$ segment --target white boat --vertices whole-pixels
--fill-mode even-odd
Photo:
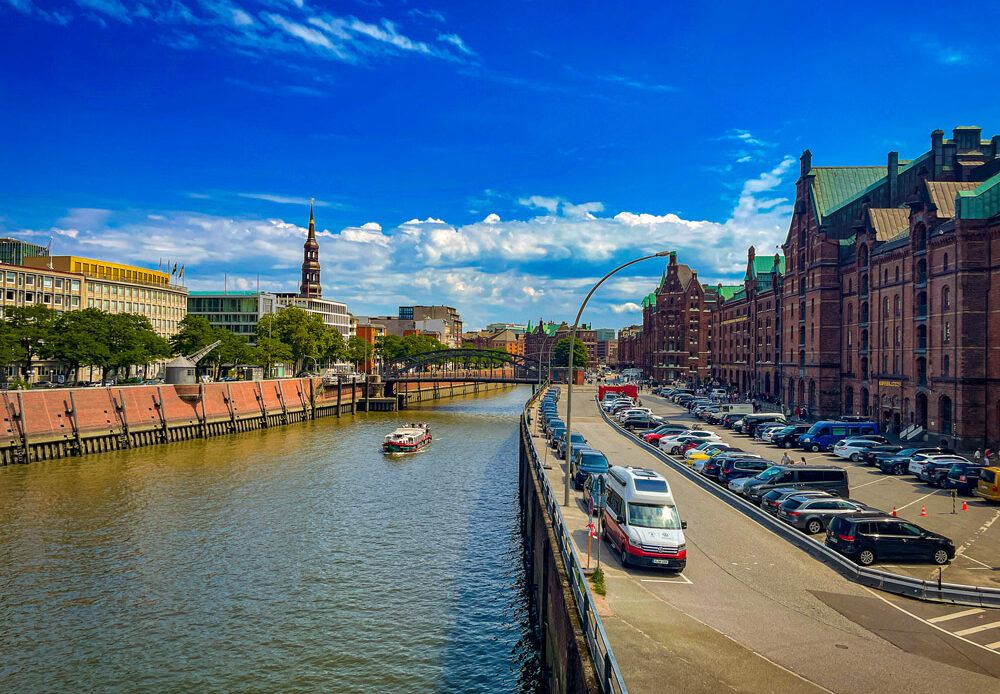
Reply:
[[[429,425],[424,423],[413,423],[396,429],[385,437],[382,444],[383,452],[392,453],[412,453],[429,446],[432,440]]]

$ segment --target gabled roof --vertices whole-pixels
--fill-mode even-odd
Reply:
[[[825,216],[844,202],[863,190],[887,176],[887,166],[862,166],[860,167],[812,167],[809,172],[814,176],[812,188],[818,210],[821,216]]]
[[[887,241],[904,231],[909,231],[909,210],[900,208],[871,208],[868,210],[870,223],[875,230],[877,241]]]
[[[752,279],[761,274],[770,274],[774,271],[775,259],[774,255],[766,255],[762,256],[754,256],[754,260],[751,266],[749,266],[744,279]],[[784,257],[779,255],[778,262],[778,274],[784,274]]]
[[[966,219],[986,219],[1000,213],[1000,173],[982,182],[975,190],[958,191],[958,217]]]
[[[945,182],[925,181],[931,201],[937,209],[937,215],[939,219],[949,219],[955,216],[956,208],[955,199],[959,191],[971,191],[981,186],[981,182]]]
[[[733,285],[729,286],[723,285],[718,285],[716,289],[720,297],[725,300],[731,299],[737,292],[745,290],[744,289],[743,285]]]

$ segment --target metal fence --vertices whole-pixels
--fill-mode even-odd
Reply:
[[[581,620],[587,646],[598,673],[598,678],[604,692],[627,694],[627,689],[600,619],[594,608],[593,596],[584,575],[583,567],[568,531],[555,495],[543,468],[531,436],[527,414],[542,391],[540,390],[528,403],[521,418],[521,434],[533,468],[542,490],[543,499],[569,580],[578,614]]]
[[[924,600],[991,608],[1000,607],[1000,589],[996,588],[947,583],[937,580],[929,581],[860,566],[839,553],[809,538],[796,529],[773,517],[755,505],[729,492],[645,441],[639,435],[622,428],[608,416],[598,402],[598,406],[604,420],[625,437],[635,441],[674,470],[726,503],[806,552],[850,580],[869,587],[900,595]]]

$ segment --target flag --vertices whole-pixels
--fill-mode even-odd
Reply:
[[[182,277],[184,274],[184,270],[185,266],[183,265],[182,265],[178,274],[178,278]]]
[[[162,257],[160,257],[158,263],[158,271],[162,271]]]
[[[172,275],[176,274],[178,269],[177,263],[175,262],[172,269],[171,274]]]

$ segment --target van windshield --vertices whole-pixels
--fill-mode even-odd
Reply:
[[[776,467],[771,467],[755,476],[757,479],[765,481],[771,480],[782,472],[783,472],[783,468],[775,466]]]
[[[675,507],[649,504],[628,503],[628,524],[633,526],[663,529],[680,529],[680,524]]]

